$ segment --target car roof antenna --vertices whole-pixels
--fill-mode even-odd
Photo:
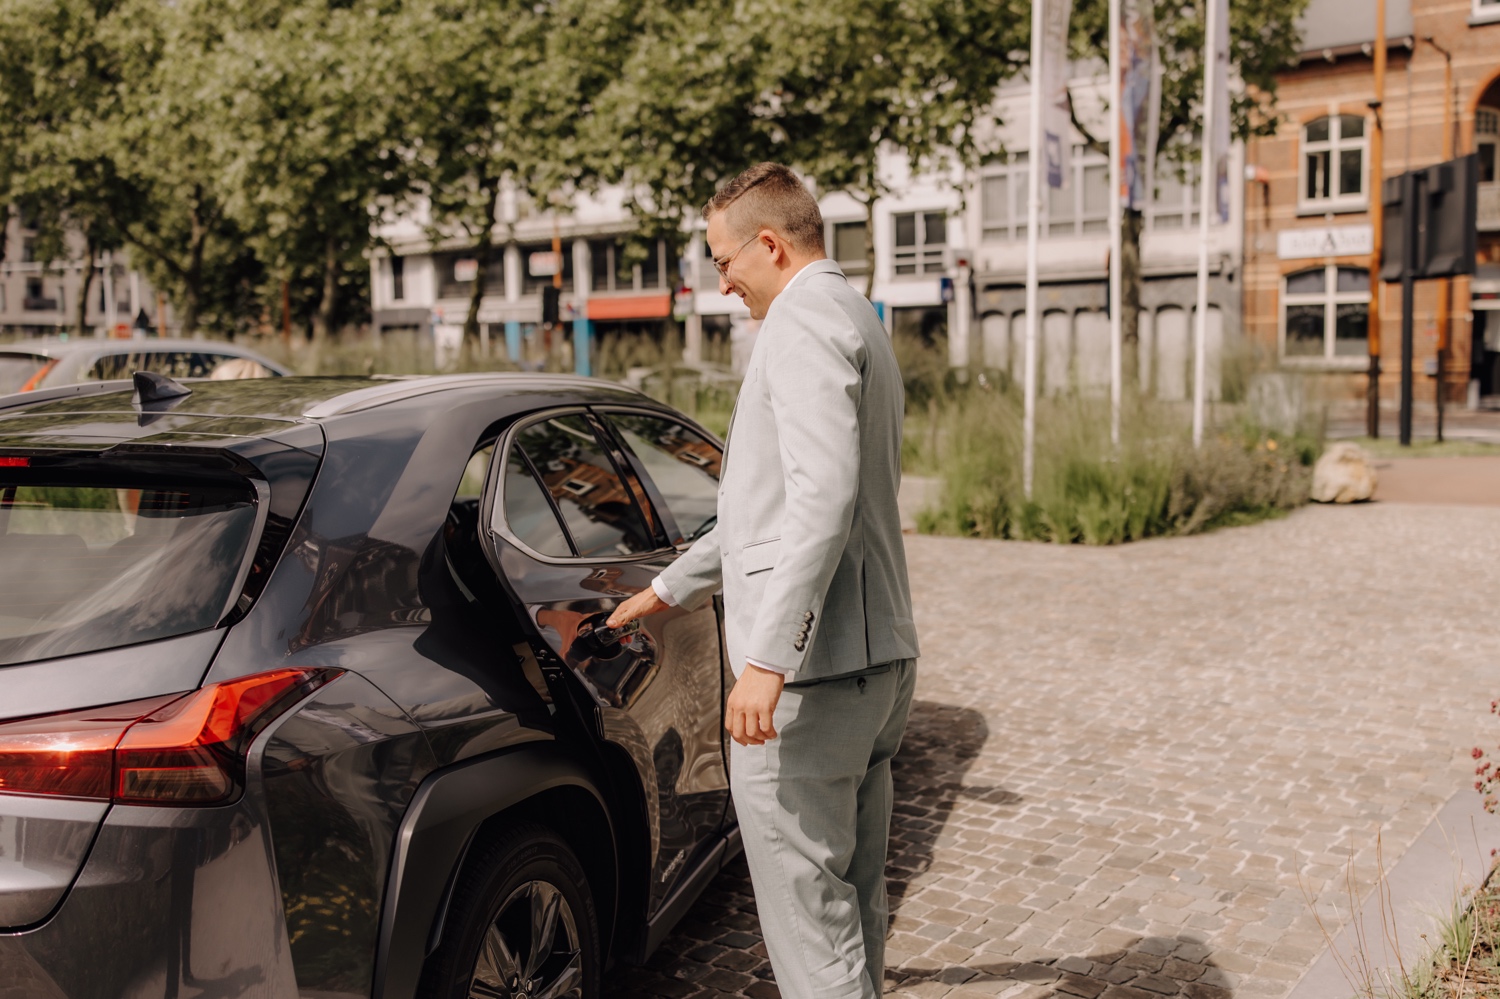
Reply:
[[[134,405],[147,405],[175,399],[191,394],[192,389],[165,375],[148,371],[136,371],[133,375],[133,380],[135,392],[132,401]]]

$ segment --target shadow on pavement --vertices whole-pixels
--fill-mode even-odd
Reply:
[[[1192,999],[1232,999],[1234,993],[1226,973],[1212,962],[1208,945],[1185,937],[1150,937],[1140,938],[1123,947],[1083,956],[1072,956],[1036,962],[977,962],[943,968],[905,967],[887,969],[887,992],[930,994],[934,985],[998,994],[1008,991],[1004,986],[997,988],[993,983],[1031,984],[1046,991],[1024,995],[1062,999],[1111,995],[1135,997],[1158,996],[1183,996]]]
[[[887,872],[891,912],[896,913],[913,879],[934,871],[942,873],[942,861],[936,859],[936,844],[960,798],[974,798],[996,805],[1013,805],[1021,802],[1021,796],[1000,787],[965,785],[964,778],[990,735],[984,716],[971,709],[918,700],[914,701],[903,746],[893,763],[894,799],[892,830]]]

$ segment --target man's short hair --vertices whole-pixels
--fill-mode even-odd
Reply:
[[[748,238],[761,228],[768,228],[785,238],[797,249],[806,252],[825,253],[824,223],[816,200],[798,176],[789,168],[778,163],[763,162],[749,168],[725,184],[705,206],[702,213],[705,220],[718,213],[726,213],[731,235],[737,238]]]

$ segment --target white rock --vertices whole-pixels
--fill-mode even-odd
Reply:
[[[1371,459],[1364,450],[1357,445],[1345,441],[1329,445],[1314,467],[1311,500],[1324,503],[1349,503],[1369,500],[1373,495],[1378,481]]]

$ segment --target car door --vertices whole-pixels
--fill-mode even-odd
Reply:
[[[546,647],[575,677],[593,701],[600,736],[628,752],[641,776],[651,834],[653,911],[711,847],[725,817],[729,788],[720,731],[723,665],[718,616],[712,604],[693,611],[674,609],[616,633],[604,627],[610,611],[645,586],[677,556],[664,511],[650,497],[632,459],[600,419],[582,408],[537,413],[517,423],[500,438],[483,502],[492,555]]]

